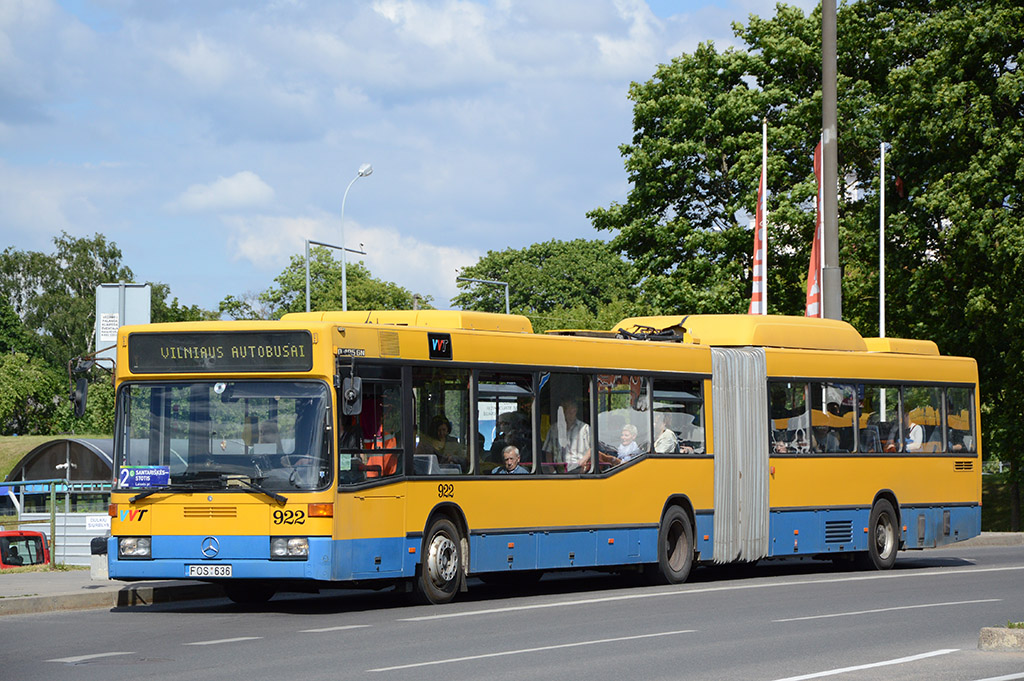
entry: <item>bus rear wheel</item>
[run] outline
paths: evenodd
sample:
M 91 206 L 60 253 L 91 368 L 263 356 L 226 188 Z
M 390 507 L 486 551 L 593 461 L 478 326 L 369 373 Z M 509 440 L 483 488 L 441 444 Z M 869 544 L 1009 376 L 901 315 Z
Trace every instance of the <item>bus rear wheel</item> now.
M 868 526 L 868 548 L 867 553 L 858 555 L 858 561 L 862 567 L 883 570 L 888 570 L 894 566 L 899 546 L 898 533 L 898 520 L 894 509 L 891 503 L 884 499 L 879 499 L 874 505 L 870 514 Z
M 444 518 L 438 518 L 431 524 L 424 541 L 420 570 L 415 582 L 416 592 L 420 600 L 429 604 L 443 604 L 452 601 L 460 586 L 463 572 L 461 547 L 462 541 L 459 531 L 451 520 Z
M 649 566 L 646 572 L 651 582 L 663 584 L 677 584 L 685 582 L 692 567 L 693 559 L 693 530 L 688 516 L 680 507 L 674 506 L 667 511 L 660 525 L 658 536 L 658 564 Z

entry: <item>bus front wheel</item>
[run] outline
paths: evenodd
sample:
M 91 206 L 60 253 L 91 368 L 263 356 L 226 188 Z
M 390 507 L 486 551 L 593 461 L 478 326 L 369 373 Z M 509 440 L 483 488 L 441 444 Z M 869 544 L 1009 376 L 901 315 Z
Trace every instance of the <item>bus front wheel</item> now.
M 241 581 L 227 582 L 223 584 L 224 591 L 227 597 L 236 604 L 245 605 L 258 605 L 268 602 L 275 594 L 275 590 L 269 586 L 258 582 Z
M 658 564 L 650 566 L 647 572 L 652 581 L 663 584 L 678 584 L 686 581 L 692 566 L 694 553 L 693 548 L 693 531 L 689 518 L 683 509 L 674 505 L 666 513 L 662 520 L 658 535 Z
M 884 499 L 879 499 L 874 505 L 869 517 L 868 530 L 868 550 L 866 555 L 861 554 L 858 561 L 863 567 L 884 570 L 891 569 L 895 565 L 898 548 L 898 520 L 894 509 L 891 503 Z
M 424 541 L 421 567 L 415 583 L 417 595 L 423 602 L 431 604 L 442 604 L 450 602 L 455 596 L 461 583 L 463 569 L 460 533 L 452 521 L 446 518 L 438 518 L 431 524 Z

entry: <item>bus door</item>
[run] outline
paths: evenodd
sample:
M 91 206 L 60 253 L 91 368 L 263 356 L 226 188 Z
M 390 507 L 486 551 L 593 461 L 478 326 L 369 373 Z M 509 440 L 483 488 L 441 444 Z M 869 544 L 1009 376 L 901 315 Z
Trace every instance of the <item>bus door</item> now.
M 753 561 L 767 556 L 769 552 L 769 441 L 764 419 L 768 412 L 766 362 L 764 350 L 760 348 L 712 348 L 712 395 L 714 458 L 714 541 L 713 558 L 716 563 L 736 561 Z

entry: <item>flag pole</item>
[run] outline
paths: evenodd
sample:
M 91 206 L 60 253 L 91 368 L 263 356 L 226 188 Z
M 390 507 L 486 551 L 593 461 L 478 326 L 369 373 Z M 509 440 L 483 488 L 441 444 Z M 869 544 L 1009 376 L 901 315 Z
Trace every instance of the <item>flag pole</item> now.
M 879 248 L 879 336 L 884 338 L 886 333 L 885 324 L 885 213 L 885 142 L 880 142 L 880 225 Z
M 762 180 L 763 186 L 761 194 L 762 206 L 761 204 L 763 245 L 763 272 L 762 285 L 763 289 L 762 298 L 762 314 L 767 315 L 767 268 L 768 240 L 767 178 L 767 120 L 765 117 L 762 122 Z

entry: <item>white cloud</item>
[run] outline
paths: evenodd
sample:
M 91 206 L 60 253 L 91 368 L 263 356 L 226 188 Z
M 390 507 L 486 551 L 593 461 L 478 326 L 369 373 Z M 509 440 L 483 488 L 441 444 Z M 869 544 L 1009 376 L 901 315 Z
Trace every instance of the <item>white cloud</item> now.
M 169 65 L 173 67 L 181 76 L 203 89 L 212 90 L 229 82 L 236 70 L 231 49 L 222 47 L 200 34 L 194 37 L 186 47 L 168 50 L 164 57 Z
M 111 183 L 109 177 L 100 177 L 101 169 L 62 167 L 48 167 L 40 169 L 29 169 L 10 166 L 0 160 L 0 223 L 4 228 L 6 238 L 14 242 L 14 233 L 32 235 L 38 241 L 46 241 L 63 230 L 76 235 L 101 228 L 99 215 L 94 202 L 114 194 L 119 195 L 128 189 L 125 184 Z
M 275 191 L 256 174 L 250 171 L 242 171 L 230 177 L 221 177 L 209 184 L 192 184 L 172 203 L 167 206 L 173 210 L 189 212 L 230 211 L 265 205 L 274 199 Z
M 482 254 L 477 250 L 429 243 L 389 227 L 368 227 L 346 220 L 346 243 L 349 248 L 365 250 L 366 256 L 349 254 L 350 261 L 362 260 L 376 278 L 394 282 L 414 292 L 433 296 L 435 306 L 447 307 L 450 299 L 458 292 L 455 284 L 456 270 L 475 263 Z M 306 239 L 339 245 L 342 237 L 338 217 L 322 215 L 313 217 L 293 217 L 261 216 L 249 217 L 231 216 L 223 219 L 230 231 L 229 242 L 237 260 L 246 260 L 261 269 L 276 273 L 284 268 L 293 255 L 304 253 Z

